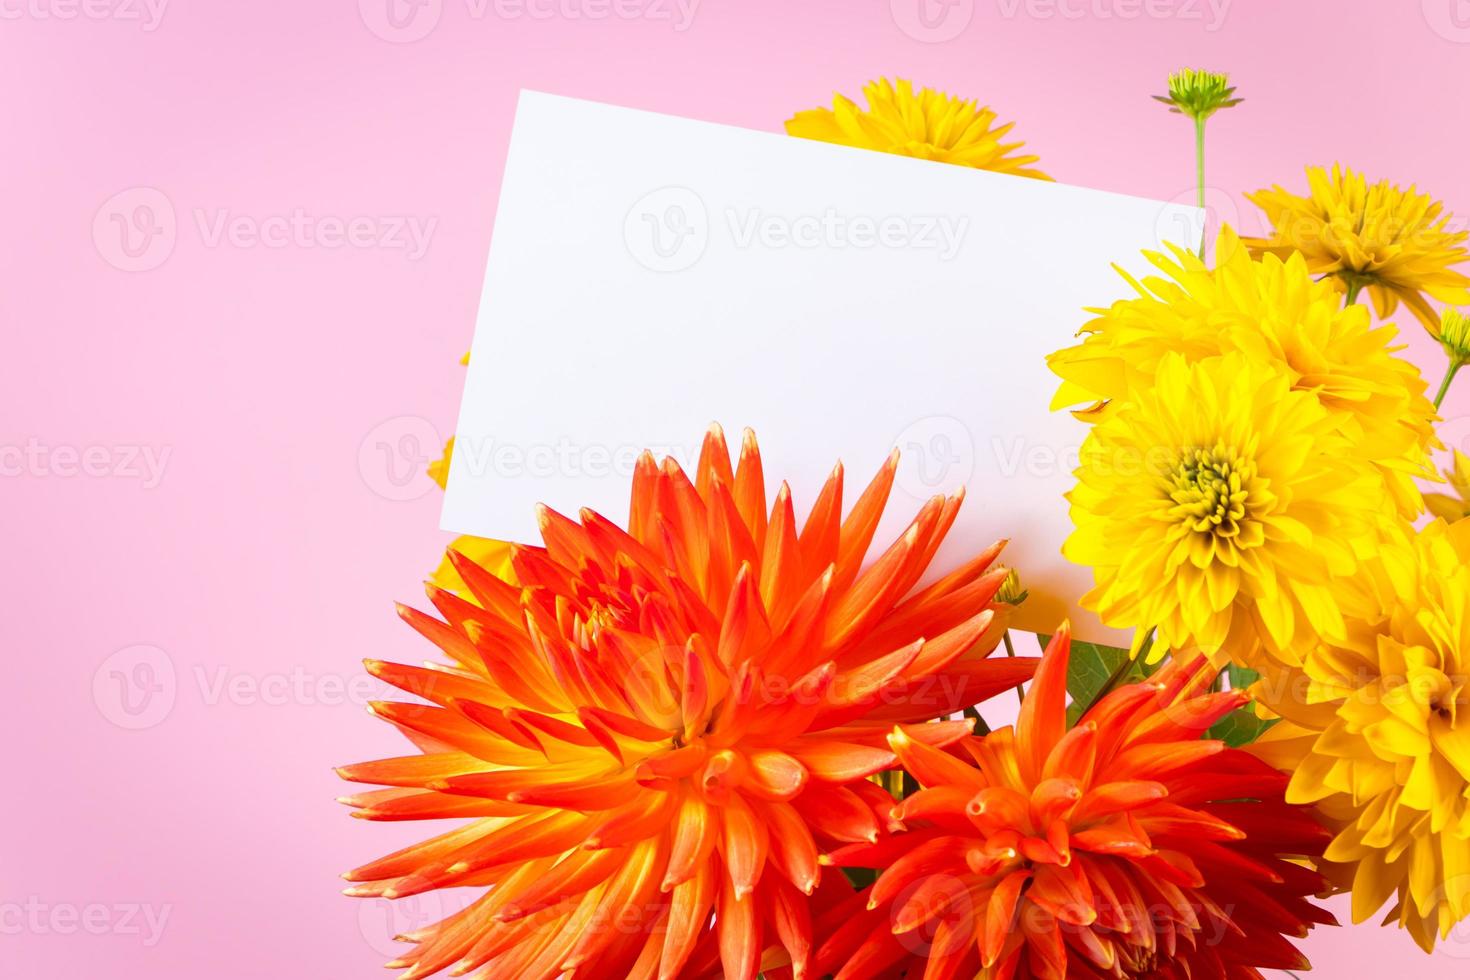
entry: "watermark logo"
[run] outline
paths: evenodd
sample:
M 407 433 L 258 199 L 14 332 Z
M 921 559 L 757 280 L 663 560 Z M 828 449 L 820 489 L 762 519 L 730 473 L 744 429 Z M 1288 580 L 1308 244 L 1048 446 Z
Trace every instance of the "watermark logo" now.
M 181 699 L 194 699 L 205 708 L 312 708 L 365 707 L 402 697 L 402 691 L 371 673 L 315 673 L 300 664 L 285 670 L 266 672 L 241 672 L 226 664 L 198 665 L 180 672 L 167 652 L 153 645 L 134 645 L 114 653 L 101 664 L 94 675 L 92 689 L 94 702 L 105 719 L 127 730 L 143 730 L 159 726 L 171 716 Z M 431 688 L 426 687 L 413 692 L 425 696 Z
M 410 215 L 314 215 L 299 206 L 288 212 L 261 216 L 236 213 L 227 208 L 193 209 L 194 225 L 204 246 L 211 249 L 226 245 L 241 249 L 260 247 L 271 249 L 289 248 L 335 250 L 341 249 L 401 251 L 409 261 L 417 261 L 426 254 L 438 225 L 438 217 Z
M 370 898 L 360 901 L 358 909 L 358 924 L 361 935 L 380 956 L 393 957 L 402 952 L 402 937 L 420 931 L 441 921 L 460 910 L 462 903 L 451 902 L 441 890 L 435 889 L 399 899 Z
M 204 248 L 266 249 L 371 250 L 402 253 L 409 261 L 417 261 L 426 255 L 438 226 L 438 217 L 403 214 L 315 214 L 300 206 L 274 214 L 245 214 L 226 207 L 189 209 L 189 219 L 182 226 L 170 197 L 155 187 L 138 187 L 122 191 L 105 202 L 93 218 L 93 239 L 100 256 L 114 267 L 131 273 L 155 269 L 171 258 L 182 232 L 190 231 Z
M 1175 244 L 1197 253 L 1202 243 L 1213 247 L 1213 237 L 1227 224 L 1239 233 L 1243 233 L 1240 211 L 1235 196 L 1222 189 L 1206 186 L 1205 191 L 1205 203 L 1202 211 L 1199 207 L 1199 192 L 1197 187 L 1182 191 L 1166 200 L 1156 219 L 1155 229 L 1157 246 L 1162 249 L 1168 244 Z
M 67 936 L 83 935 L 136 937 L 145 948 L 154 948 L 162 938 L 173 909 L 171 904 L 158 905 L 139 903 L 93 903 L 49 902 L 33 895 L 23 902 L 0 902 L 0 935 Z
M 923 43 L 942 43 L 956 38 L 967 29 L 973 19 L 975 11 L 975 0 L 890 0 L 890 11 L 893 21 L 905 35 Z
M 951 493 L 973 478 L 975 463 L 975 445 L 969 429 L 960 419 L 951 416 L 937 415 L 922 418 L 908 425 L 893 442 L 900 454 L 895 481 L 902 490 L 917 499 L 924 500 L 942 493 Z
M 561 21 L 566 22 L 639 21 L 668 24 L 677 34 L 690 30 L 701 0 L 464 0 L 464 14 L 470 21 L 531 22 Z M 370 32 L 387 42 L 399 44 L 422 40 L 435 31 L 442 18 L 444 0 L 359 0 L 359 14 Z
M 98 668 L 94 675 L 92 689 L 94 702 L 104 717 L 119 727 L 130 730 L 144 730 L 158 725 L 172 712 L 177 696 L 177 678 L 174 665 L 168 654 L 156 646 L 141 644 L 121 649 L 109 656 Z
M 494 436 L 460 435 L 455 438 L 452 466 L 453 472 L 475 478 L 491 476 L 497 479 L 543 479 L 554 477 L 627 480 L 634 474 L 638 460 L 646 450 L 656 459 L 672 458 L 686 471 L 692 470 L 700 452 L 700 445 L 582 442 L 563 437 L 554 442 L 525 443 L 500 440 Z
M 79 19 L 97 22 L 110 21 L 139 25 L 143 32 L 151 33 L 160 26 L 170 0 L 0 0 L 0 20 L 15 21 L 26 19 L 41 21 L 70 21 Z
M 933 251 L 941 261 L 950 261 L 959 253 L 969 227 L 969 215 L 886 215 L 881 217 L 843 214 L 832 207 L 818 213 L 791 216 L 767 213 L 757 208 L 728 208 L 724 214 L 735 248 L 746 249 L 758 246 L 768 249 L 833 250 L 851 249 L 868 250 L 872 249 Z
M 1007 20 L 1022 18 L 1044 21 L 1052 20 L 1075 21 L 1086 19 L 1101 20 L 1169 20 L 1201 23 L 1205 31 L 1212 33 L 1223 27 L 1233 0 L 996 0 L 1000 15 Z
M 426 419 L 416 416 L 399 416 L 384 421 L 371 430 L 363 439 L 358 449 L 358 470 L 365 484 L 377 495 L 391 501 L 408 501 L 418 499 L 434 489 L 435 483 L 427 472 L 428 464 L 440 457 L 444 442 L 435 426 Z
M 96 213 L 93 224 L 93 239 L 99 254 L 114 267 L 127 272 L 139 272 L 151 270 L 163 264 L 173 252 L 178 232 L 174 206 L 166 194 L 153 187 L 134 187 L 122 191 L 107 200 Z
M 704 255 L 716 230 L 736 250 L 875 250 L 930 252 L 940 261 L 951 261 L 960 253 L 970 227 L 969 215 L 847 213 L 830 206 L 819 212 L 785 214 L 750 206 L 726 207 L 714 222 L 702 197 L 685 187 L 665 187 L 642 196 L 626 214 L 623 229 L 625 242 L 633 259 L 654 272 L 677 272 L 690 268 Z
M 390 43 L 411 43 L 427 37 L 437 26 L 442 16 L 443 0 L 359 0 L 359 12 L 364 23 L 373 34 Z
M 286 671 L 259 674 L 236 673 L 227 664 L 210 667 L 195 665 L 191 677 L 203 704 L 210 708 L 222 706 L 279 708 L 288 706 L 311 707 L 367 706 L 376 701 L 389 700 L 401 696 L 401 692 L 370 674 L 362 673 L 346 676 L 338 674 L 315 674 L 300 665 Z
M 1453 43 L 1462 44 L 1470 43 L 1470 0 L 1421 0 L 1422 11 L 1426 22 L 1434 33 L 1440 37 Z
M 710 237 L 710 228 L 708 214 L 702 198 L 692 190 L 682 187 L 665 187 L 651 192 L 638 200 L 627 212 L 624 222 L 624 239 L 630 253 L 641 265 L 655 272 L 676 272 L 690 268 L 703 256 Z
M 99 479 L 111 478 L 137 480 L 144 490 L 155 489 L 161 482 L 173 451 L 171 445 L 158 447 L 139 444 L 95 445 L 47 444 L 32 436 L 23 444 L 0 444 L 0 478 L 17 478 L 21 477 L 70 479 L 80 477 Z

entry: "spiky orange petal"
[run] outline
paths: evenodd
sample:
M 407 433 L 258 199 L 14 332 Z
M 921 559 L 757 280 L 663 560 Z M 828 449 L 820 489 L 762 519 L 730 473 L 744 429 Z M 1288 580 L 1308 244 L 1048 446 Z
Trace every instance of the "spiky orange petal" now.
M 447 667 L 413 668 L 373 661 L 371 672 L 431 704 L 379 704 L 373 711 L 400 729 L 425 754 L 343 768 L 344 778 L 391 787 L 348 798 L 369 819 L 469 818 L 465 826 L 356 870 L 354 894 L 391 897 L 462 885 L 487 891 L 464 912 L 418 931 L 398 964 L 420 978 L 447 968 L 487 976 L 695 976 L 814 975 L 810 901 L 828 907 L 820 854 L 845 844 L 873 845 L 899 828 L 892 799 L 865 776 L 895 764 L 897 749 L 952 760 L 943 749 L 969 734 L 969 722 L 936 720 L 1030 678 L 1035 659 L 990 658 L 1004 625 L 1004 607 L 991 605 L 1006 570 L 994 568 L 999 544 L 921 590 L 915 589 L 953 522 L 964 495 L 928 501 L 898 539 L 870 562 L 867 556 L 894 482 L 897 457 L 890 457 L 847 515 L 842 514 L 843 468 L 837 465 L 802 527 L 784 483 L 769 507 L 758 445 L 748 432 L 733 467 L 722 431 L 709 429 L 692 479 L 673 460 L 637 459 L 627 529 L 585 509 L 576 520 L 543 506 L 536 512 L 545 547 L 512 546 L 514 585 L 451 553 L 468 596 L 429 589 L 441 619 L 405 608 L 402 617 L 448 656 Z

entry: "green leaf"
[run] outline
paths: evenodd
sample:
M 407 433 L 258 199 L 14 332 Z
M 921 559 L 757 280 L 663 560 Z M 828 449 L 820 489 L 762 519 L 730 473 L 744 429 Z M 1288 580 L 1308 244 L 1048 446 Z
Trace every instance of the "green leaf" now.
M 1239 747 L 1250 744 L 1260 738 L 1278 719 L 1263 719 L 1258 716 L 1252 702 L 1226 716 L 1205 732 L 1205 738 L 1218 739 L 1233 747 Z M 1229 680 L 1229 689 L 1242 690 L 1248 688 L 1259 679 L 1260 673 L 1251 669 L 1232 664 L 1223 671 Z
M 1153 671 L 1144 665 L 1144 654 L 1129 665 L 1128 650 L 1073 639 L 1068 670 L 1067 687 L 1072 703 L 1068 710 L 1068 725 L 1075 724 L 1080 717 L 1097 699 L 1117 671 L 1123 671 L 1118 680 L 1119 685 L 1138 681 Z M 1038 635 L 1038 639 L 1044 651 L 1051 637 Z
M 859 891 L 866 888 L 874 883 L 878 876 L 878 869 L 854 867 L 856 868 L 843 868 L 842 871 L 854 888 Z
M 1230 681 L 1230 686 L 1232 690 L 1246 689 L 1260 678 L 1260 673 L 1251 669 L 1231 664 L 1225 669 Z
M 1255 741 L 1280 719 L 1263 719 L 1258 717 L 1252 705 L 1248 704 L 1226 716 L 1205 732 L 1207 738 L 1221 740 L 1231 747 L 1235 748 L 1250 744 Z

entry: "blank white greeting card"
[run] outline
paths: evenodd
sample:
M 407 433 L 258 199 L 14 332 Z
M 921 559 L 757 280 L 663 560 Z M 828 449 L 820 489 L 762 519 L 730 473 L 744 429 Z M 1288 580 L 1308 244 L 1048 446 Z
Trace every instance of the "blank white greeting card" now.
M 1019 569 L 1030 595 L 1016 619 L 1020 627 L 1048 632 L 1068 616 L 1082 639 L 1122 642 L 1075 603 L 1091 584 L 1089 570 L 1067 564 L 1058 551 L 1070 528 L 1065 499 L 1085 427 L 1068 414 L 1047 411 L 1056 384 L 1044 356 L 1071 342 L 1091 306 L 1105 305 L 1129 292 L 1112 263 L 1138 270 L 1141 250 L 1201 240 L 1203 213 L 1188 207 L 525 91 L 520 98 L 506 165 L 442 518 L 444 529 L 499 539 L 539 541 L 534 505 L 540 501 L 571 515 L 586 505 L 621 523 L 626 519 L 633 462 L 645 446 L 692 469 L 707 425 L 719 421 L 736 453 L 743 428 L 756 430 L 770 494 L 786 479 L 802 517 L 837 459 L 844 461 L 849 505 L 895 446 L 903 455 L 875 550 L 898 536 L 926 498 L 966 486 L 967 498 L 931 572 L 949 570 L 999 537 L 1011 539 L 1003 560 Z

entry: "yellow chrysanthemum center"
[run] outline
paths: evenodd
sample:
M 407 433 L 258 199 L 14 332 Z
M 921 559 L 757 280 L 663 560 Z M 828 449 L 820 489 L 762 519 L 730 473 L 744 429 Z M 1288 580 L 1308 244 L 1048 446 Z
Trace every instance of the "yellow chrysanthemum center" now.
M 1213 250 L 1219 261 L 1213 269 L 1184 251 L 1149 257 L 1159 273 L 1135 283 L 1139 295 L 1106 308 L 1086 326 L 1086 340 L 1049 356 L 1049 365 L 1064 381 L 1051 405 L 1078 409 L 1084 421 L 1099 422 L 1122 402 L 1153 385 L 1162 358 L 1175 352 L 1191 363 L 1237 351 L 1283 366 L 1295 390 L 1312 394 L 1352 434 L 1355 456 L 1372 461 L 1403 518 L 1413 520 L 1425 509 L 1416 479 L 1429 474 L 1429 450 L 1435 447 L 1434 410 L 1419 370 L 1398 354 L 1403 345 L 1393 325 L 1375 325 L 1366 307 L 1344 306 L 1331 281 L 1315 281 L 1305 258 L 1294 252 L 1285 260 L 1269 255 L 1254 261 L 1227 228 Z
M 1293 665 L 1318 637 L 1342 632 L 1342 603 L 1333 583 L 1354 574 L 1360 556 L 1373 550 L 1387 495 L 1372 464 L 1356 456 L 1342 418 L 1330 414 L 1317 393 L 1297 390 L 1286 366 L 1233 353 L 1190 362 L 1176 352 L 1161 359 L 1153 386 L 1115 404 L 1091 430 L 1079 454 L 1078 485 L 1068 494 L 1075 529 L 1063 549 L 1066 558 L 1092 568 L 1096 585 L 1082 600 L 1112 626 L 1135 627 L 1137 637 L 1153 628 L 1170 650 L 1196 646 L 1223 663 L 1227 658 L 1251 667 L 1262 655 Z
M 1189 449 L 1182 454 L 1169 477 L 1168 495 L 1174 503 L 1171 513 L 1192 531 L 1229 539 L 1240 538 L 1248 517 L 1248 503 L 1256 471 L 1254 462 L 1222 444 L 1210 449 Z

